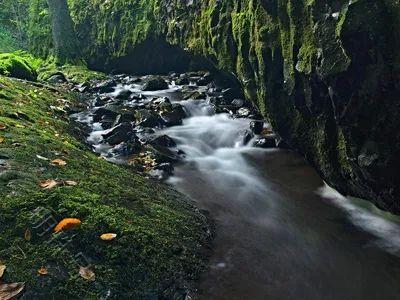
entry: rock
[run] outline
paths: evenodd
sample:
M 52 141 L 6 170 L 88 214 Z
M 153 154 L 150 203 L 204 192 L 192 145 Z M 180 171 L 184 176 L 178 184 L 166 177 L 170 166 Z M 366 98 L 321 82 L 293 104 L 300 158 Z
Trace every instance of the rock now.
M 186 85 L 190 84 L 190 81 L 188 77 L 185 76 L 183 77 L 178 78 L 175 82 L 176 85 Z
M 81 93 L 84 93 L 88 91 L 89 89 L 89 83 L 85 82 L 80 84 L 76 86 L 75 85 L 75 90 L 76 90 Z
M 252 121 L 250 124 L 250 128 L 254 134 L 258 135 L 262 133 L 264 125 L 264 122 L 262 121 Z
M 227 88 L 229 89 L 225 89 L 222 91 L 222 95 L 224 99 L 227 103 L 231 103 L 234 99 L 239 99 L 243 98 L 243 94 L 241 90 L 238 88 Z
M 251 113 L 251 111 L 247 108 L 240 108 L 237 112 L 237 116 L 243 118 L 249 117 Z
M 114 97 L 117 99 L 124 100 L 128 100 L 129 98 L 133 93 L 133 92 L 128 89 L 124 89 L 124 90 L 119 91 L 117 95 Z
M 174 104 L 171 112 L 161 112 L 161 116 L 166 126 L 174 126 L 181 125 L 183 120 L 186 116 L 186 113 L 183 107 L 184 106 L 182 106 L 178 104 Z
M 158 115 L 151 111 L 146 109 L 141 109 L 136 112 L 135 116 L 137 120 L 137 124 L 138 126 L 147 127 L 153 128 L 164 124 L 163 120 Z
M 108 97 L 97 96 L 93 101 L 94 106 L 98 107 L 99 106 L 103 106 L 111 99 Z
M 276 148 L 276 140 L 274 135 L 269 135 L 271 136 L 264 137 L 259 139 L 255 141 L 253 146 L 259 148 Z
M 162 77 L 158 76 L 153 76 L 149 77 L 144 85 L 143 84 L 142 90 L 145 91 L 154 91 L 167 89 L 169 88 L 168 84 Z
M 122 123 L 114 128 L 108 133 L 103 135 L 104 140 L 108 143 L 113 146 L 119 144 L 123 142 L 138 142 L 138 138 L 137 137 L 133 131 L 133 127 L 131 123 Z
M 107 108 L 101 107 L 94 112 L 93 117 L 93 121 L 95 122 L 99 122 L 102 120 L 114 120 L 118 115 L 118 113 L 114 111 Z
M 114 79 L 110 79 L 101 82 L 94 87 L 92 89 L 93 92 L 104 93 L 109 93 L 114 92 L 114 90 L 117 84 L 115 80 Z
M 169 176 L 173 174 L 174 168 L 172 164 L 170 163 L 160 163 L 162 164 L 158 164 L 155 168 L 156 170 L 160 170 L 164 172 L 165 172 L 165 174 Z
M 155 146 L 172 147 L 176 147 L 176 142 L 170 137 L 166 135 L 162 135 L 151 139 L 148 143 L 151 145 Z
M 150 146 L 149 149 L 153 154 L 157 163 L 173 163 L 182 160 L 182 157 L 175 151 L 169 149 L 169 148 L 161 146 Z
M 173 107 L 171 102 L 170 101 L 168 97 L 162 97 L 164 98 L 159 98 L 153 101 L 152 103 L 153 105 L 157 110 L 169 112 L 172 111 Z
M 118 156 L 129 156 L 135 154 L 139 154 L 142 149 L 140 142 L 136 141 L 129 141 L 127 142 L 123 142 L 115 146 L 111 151 L 112 154 Z
M 193 91 L 195 92 L 191 92 L 187 93 L 184 97 L 184 100 L 190 100 L 188 99 L 195 100 L 200 100 L 208 98 L 206 97 L 208 96 L 204 93 L 199 91 Z
M 232 105 L 236 108 L 242 108 L 244 106 L 245 102 L 243 99 L 236 98 L 238 99 L 234 99 L 231 103 L 231 105 Z
M 213 78 L 214 77 L 210 74 L 212 73 L 207 73 L 197 81 L 197 85 L 202 86 L 206 86 L 212 82 Z
M 123 123 L 131 122 L 135 122 L 135 113 L 133 112 L 127 112 L 120 114 L 116 117 L 115 121 L 115 125 Z
M 251 140 L 254 136 L 252 132 L 248 130 L 245 130 L 239 134 L 242 136 L 242 141 L 243 145 L 247 145 Z
M 68 81 L 65 75 L 61 72 L 56 72 L 50 76 L 47 80 L 47 82 L 54 84 L 64 83 L 68 82 Z

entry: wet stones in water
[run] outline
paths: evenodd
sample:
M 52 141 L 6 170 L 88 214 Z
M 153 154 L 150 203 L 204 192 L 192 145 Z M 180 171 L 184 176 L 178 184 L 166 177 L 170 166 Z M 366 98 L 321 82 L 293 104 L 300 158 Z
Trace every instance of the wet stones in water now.
M 178 85 L 189 85 L 190 83 L 190 82 L 189 78 L 185 75 L 182 76 L 175 81 L 175 84 Z
M 253 138 L 254 137 L 253 133 L 249 130 L 243 130 L 245 131 L 241 132 L 242 141 L 243 145 L 247 145 Z
M 166 135 L 162 135 L 151 139 L 149 142 L 149 144 L 154 146 L 171 147 L 176 147 L 176 142 L 170 137 Z
M 128 123 L 135 122 L 135 113 L 133 112 L 127 112 L 120 114 L 116 117 L 115 121 L 114 126 L 123 123 Z
M 158 164 L 155 168 L 157 170 L 163 171 L 167 176 L 171 176 L 173 174 L 174 168 L 172 164 L 170 163 L 160 163 L 162 164 Z
M 165 125 L 169 127 L 172 126 L 182 125 L 183 120 L 186 116 L 186 112 L 182 106 L 178 104 L 174 104 L 172 110 L 173 111 L 165 111 L 160 114 L 163 120 Z
M 92 89 L 93 92 L 104 93 L 109 93 L 113 92 L 117 84 L 115 80 L 113 79 L 109 79 L 111 80 L 106 80 L 101 82 L 94 87 Z
M 230 103 L 235 99 L 239 99 L 243 97 L 242 92 L 239 88 L 229 88 L 222 91 L 222 96 L 226 102 L 226 103 Z
M 141 144 L 136 140 L 134 141 L 123 142 L 115 146 L 111 151 L 112 154 L 119 157 L 126 157 L 131 155 L 140 153 L 142 149 Z
M 205 93 L 198 91 L 191 91 L 193 92 L 189 92 L 184 96 L 184 100 L 190 100 L 188 99 L 195 100 L 203 100 L 207 98 L 207 95 Z
M 237 116 L 241 118 L 246 118 L 250 117 L 251 111 L 247 108 L 241 107 L 243 108 L 240 108 L 237 112 Z
M 109 121 L 112 120 L 113 122 L 118 115 L 118 113 L 110 109 L 101 107 L 94 112 L 93 117 L 93 121 L 95 122 L 99 122 L 103 120 L 107 120 Z
M 206 86 L 211 83 L 212 83 L 213 79 L 213 77 L 211 73 L 206 73 L 206 74 L 201 77 L 201 78 L 197 80 L 197 85 L 202 86 Z
M 149 77 L 144 85 L 143 84 L 142 90 L 145 91 L 151 91 L 164 90 L 169 88 L 168 84 L 162 77 L 158 76 L 153 76 Z
M 121 90 L 115 97 L 116 99 L 123 100 L 128 100 L 129 98 L 133 93 L 132 91 L 128 90 Z
M 277 146 L 276 142 L 275 135 L 270 135 L 259 139 L 255 141 L 253 146 L 259 148 L 276 148 Z
M 155 113 L 155 112 L 145 109 L 141 109 L 136 112 L 135 116 L 137 121 L 137 125 L 139 126 L 152 128 L 163 125 L 164 123 L 160 116 Z
M 245 102 L 243 99 L 242 99 L 236 98 L 238 99 L 234 99 L 231 103 L 231 105 L 238 109 L 242 108 L 244 106 Z
M 263 129 L 264 125 L 264 122 L 262 121 L 252 121 L 250 124 L 250 129 L 251 129 L 253 133 L 257 135 L 262 134 Z
M 104 140 L 109 144 L 112 146 L 114 146 L 123 142 L 139 142 L 138 138 L 133 131 L 133 127 L 131 123 L 122 123 L 116 127 L 106 134 L 103 135 Z
M 182 158 L 177 151 L 172 150 L 166 147 L 160 146 L 148 146 L 148 150 L 152 153 L 157 163 L 175 163 L 182 160 Z
M 152 103 L 152 105 L 156 110 L 169 112 L 173 110 L 173 106 L 168 97 L 162 97 L 164 98 L 159 98 L 155 99 Z

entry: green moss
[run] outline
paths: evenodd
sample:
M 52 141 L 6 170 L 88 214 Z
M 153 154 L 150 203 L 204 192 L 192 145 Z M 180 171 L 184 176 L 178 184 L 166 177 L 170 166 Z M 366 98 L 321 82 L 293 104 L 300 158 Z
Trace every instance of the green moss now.
M 90 70 L 84 65 L 68 65 L 70 64 L 59 66 L 52 62 L 48 62 L 46 65 L 38 70 L 39 76 L 38 74 L 38 79 L 42 81 L 46 81 L 54 74 L 58 72 L 62 72 L 66 77 L 70 81 L 76 83 L 82 83 L 87 82 L 93 80 L 100 80 L 108 77 L 103 73 Z
M 0 131 L 0 199 L 0 260 L 8 266 L 3 282 L 27 282 L 26 299 L 96 299 L 110 291 L 112 298 L 137 298 L 145 296 L 154 298 L 167 288 L 173 293 L 175 288 L 170 283 L 180 284 L 196 277 L 203 268 L 202 246 L 206 243 L 206 221 L 191 204 L 178 193 L 159 183 L 150 181 L 136 174 L 128 168 L 111 164 L 98 158 L 77 137 L 78 130 L 69 125 L 67 114 L 51 107 L 63 105 L 58 99 L 64 99 L 75 105 L 77 100 L 70 94 L 42 89 L 0 76 L 0 123 L 6 127 Z M 56 235 L 50 231 L 41 235 L 43 216 L 33 214 L 39 208 L 45 209 L 57 221 L 70 217 L 82 219 L 82 227 L 69 232 L 68 236 Z M 96 275 L 96 282 L 89 282 L 78 276 L 79 265 L 86 264 L 81 257 L 87 257 Z M 77 186 L 58 186 L 49 190 L 40 189 L 38 182 L 47 179 L 77 181 Z M 119 234 L 115 242 L 107 243 L 100 240 L 99 234 L 113 232 Z M 63 167 L 52 166 L 45 158 L 51 159 L 60 158 L 66 161 L 67 165 Z M 41 278 L 36 271 L 44 265 L 50 274 Z M 32 233 L 31 241 L 24 240 L 24 234 L 28 228 Z M 63 252 L 63 243 L 67 242 Z
M 19 51 L 12 53 L 6 53 L 0 54 L 0 74 L 22 79 L 30 80 L 31 81 L 35 81 L 37 76 L 36 70 L 42 62 L 40 59 L 35 58 L 26 52 Z

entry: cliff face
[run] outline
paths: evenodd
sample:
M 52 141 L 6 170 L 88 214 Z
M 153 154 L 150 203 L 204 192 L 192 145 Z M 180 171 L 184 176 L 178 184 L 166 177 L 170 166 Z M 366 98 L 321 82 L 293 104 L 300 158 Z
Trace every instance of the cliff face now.
M 187 67 L 192 62 L 186 52 L 205 58 L 215 67 L 235 75 L 241 84 L 247 97 L 273 125 L 276 131 L 294 148 L 305 155 L 326 181 L 343 193 L 365 198 L 390 211 L 400 214 L 400 178 L 396 173 L 400 166 L 400 134 L 397 130 L 400 124 L 400 5 L 398 0 L 187 0 L 122 0 L 104 1 L 70 0 L 71 12 L 88 61 L 94 66 L 141 72 L 160 71 Z M 41 44 L 33 43 L 39 52 L 47 47 L 44 37 Z M 42 14 L 35 24 L 46 24 L 46 14 Z

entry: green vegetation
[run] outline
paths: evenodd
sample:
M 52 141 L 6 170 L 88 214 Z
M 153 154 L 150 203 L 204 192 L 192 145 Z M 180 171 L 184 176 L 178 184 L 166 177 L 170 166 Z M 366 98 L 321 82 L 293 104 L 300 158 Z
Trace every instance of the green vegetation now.
M 21 51 L 16 51 L 18 52 L 0 54 L 0 74 L 22 79 L 30 80 L 31 81 L 35 81 L 37 76 L 36 72 L 39 67 L 42 63 L 42 60 L 35 58 L 31 55 L 25 52 Z
M 201 252 L 207 240 L 206 219 L 181 195 L 162 184 L 142 178 L 127 167 L 117 166 L 98 158 L 81 140 L 81 130 L 71 125 L 67 114 L 68 108 L 81 105 L 74 96 L 59 90 L 42 88 L 0 76 L 0 199 L 0 232 L 0 261 L 7 266 L 3 282 L 27 282 L 25 295 L 26 299 L 97 299 L 111 291 L 112 299 L 130 299 L 143 297 L 154 298 L 161 294 L 170 298 L 176 286 L 196 278 L 204 266 L 204 257 Z M 50 231 L 40 235 L 47 227 L 40 226 L 46 210 L 56 222 L 69 217 L 79 218 L 82 222 L 82 227 L 57 235 Z M 80 266 L 85 266 L 89 263 L 96 276 L 96 282 L 85 281 L 78 273 Z M 110 232 L 118 234 L 117 239 L 111 242 L 101 241 L 99 235 Z M 60 184 L 47 190 L 38 185 L 45 180 L 55 180 Z M 66 162 L 66 166 L 55 166 L 50 162 L 55 159 L 61 159 Z M 49 274 L 40 276 L 37 270 L 44 266 Z M 65 181 L 75 181 L 77 186 L 69 186 Z

